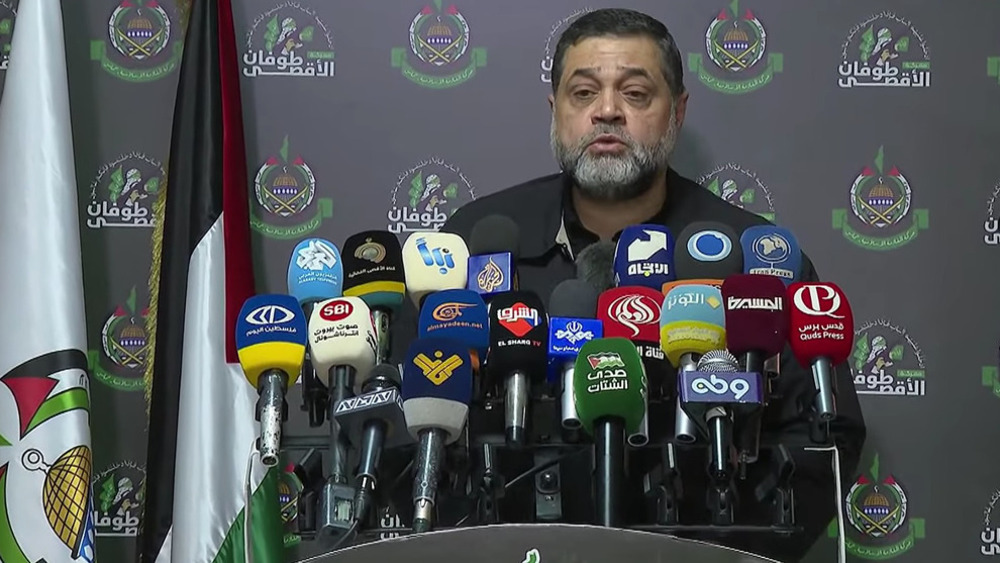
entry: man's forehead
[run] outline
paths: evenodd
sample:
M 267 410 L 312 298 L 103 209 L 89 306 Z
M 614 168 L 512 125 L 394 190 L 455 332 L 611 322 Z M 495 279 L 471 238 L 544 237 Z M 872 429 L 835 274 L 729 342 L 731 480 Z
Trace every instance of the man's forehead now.
M 565 59 L 565 72 L 571 74 L 582 73 L 588 75 L 614 76 L 644 74 L 652 77 L 658 69 L 660 64 L 659 52 L 654 41 L 644 37 L 597 37 L 586 39 L 568 48 Z

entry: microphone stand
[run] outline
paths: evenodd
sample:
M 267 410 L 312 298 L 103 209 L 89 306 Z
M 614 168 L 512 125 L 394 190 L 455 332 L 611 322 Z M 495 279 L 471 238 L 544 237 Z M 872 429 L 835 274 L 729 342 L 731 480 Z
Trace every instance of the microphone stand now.
M 711 483 L 708 492 L 708 501 L 714 525 L 731 525 L 734 520 L 734 514 L 733 505 L 735 500 L 731 482 L 733 471 L 732 457 L 730 451 L 732 444 L 732 426 L 731 413 L 723 407 L 716 406 L 709 409 L 705 416 L 709 428 L 710 444 L 710 454 L 709 475 Z
M 350 529 L 355 517 L 354 502 L 355 492 L 348 484 L 347 464 L 348 452 L 347 439 L 334 415 L 338 402 L 349 397 L 352 386 L 353 368 L 346 366 L 334 366 L 332 370 L 332 392 L 329 404 L 330 438 L 331 472 L 320 497 L 320 534 L 329 537 L 337 537 Z
M 595 454 L 595 475 L 597 524 L 606 527 L 621 527 L 621 507 L 624 491 L 624 472 L 625 440 L 624 420 L 618 417 L 605 417 L 595 421 L 594 432 Z
M 302 368 L 303 389 L 301 410 L 308 411 L 309 427 L 318 427 L 322 425 L 326 414 L 325 409 L 328 399 L 327 389 L 319 379 L 312 364 L 308 347 L 307 347 Z M 307 302 L 302 305 L 306 320 L 310 319 L 316 302 Z
M 499 499 L 503 497 L 505 482 L 505 477 L 499 472 L 496 445 L 484 441 L 481 445 L 482 463 L 482 473 L 480 494 L 477 498 L 477 525 L 483 525 L 499 523 Z
M 505 389 L 505 398 L 504 402 L 506 425 L 506 440 L 509 445 L 518 447 L 527 444 L 527 412 L 529 400 L 529 384 L 528 374 L 521 370 L 515 370 L 507 377 Z

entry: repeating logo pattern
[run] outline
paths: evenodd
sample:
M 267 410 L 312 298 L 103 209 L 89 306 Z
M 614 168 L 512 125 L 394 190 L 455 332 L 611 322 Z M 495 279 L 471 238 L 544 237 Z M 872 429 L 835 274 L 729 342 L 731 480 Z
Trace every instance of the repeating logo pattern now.
M 850 189 L 850 213 L 845 209 L 834 209 L 833 214 L 833 227 L 840 230 L 847 240 L 867 250 L 883 251 L 895 249 L 908 244 L 916 238 L 920 230 L 928 228 L 929 210 L 914 208 L 912 200 L 912 190 L 909 180 L 897 166 L 885 166 L 884 146 L 880 146 L 871 166 L 865 165 L 855 178 Z
M 981 373 L 981 381 L 983 386 L 991 390 L 996 397 L 1000 398 L 1000 369 L 996 366 L 983 366 Z
M 924 519 L 912 517 L 906 491 L 896 476 L 891 473 L 881 477 L 879 457 L 876 453 L 867 475 L 860 475 L 845 497 L 845 523 L 851 525 L 846 531 L 846 549 L 852 556 L 868 560 L 885 560 L 894 558 L 912 549 L 918 539 L 923 539 L 925 535 Z M 827 530 L 830 537 L 838 537 L 838 528 L 836 518 Z
M 12 35 L 16 14 L 16 8 L 12 0 L 0 0 L 0 71 L 5 71 L 8 66 Z
M 1000 56 L 991 56 L 987 58 L 987 75 L 992 78 L 996 78 L 1000 85 Z
M 755 172 L 736 163 L 730 162 L 718 167 L 699 178 L 698 183 L 723 200 L 735 206 L 758 215 L 769 221 L 775 221 L 775 210 L 771 192 Z
M 783 71 L 783 55 L 768 51 L 767 33 L 762 22 L 756 14 L 748 8 L 741 12 L 738 0 L 732 0 L 728 7 L 720 10 L 705 31 L 705 53 L 712 65 L 706 64 L 701 53 L 689 53 L 688 65 L 702 83 L 711 89 L 726 94 L 742 94 L 758 90 L 771 82 L 775 74 Z
M 277 155 L 268 157 L 260 166 L 254 180 L 254 197 L 251 215 L 251 225 L 254 230 L 270 238 L 287 240 L 299 238 L 314 232 L 321 224 L 324 219 L 332 217 L 333 207 L 332 198 L 316 198 L 317 181 L 312 169 L 301 156 L 290 152 L 289 138 L 286 134 Z
M 124 303 L 118 304 L 102 325 L 100 334 L 101 348 L 89 351 L 89 367 L 94 378 L 112 388 L 123 391 L 141 391 L 144 387 L 143 375 L 149 355 L 148 337 L 145 328 L 145 321 L 148 314 L 148 308 L 137 308 L 137 289 L 133 286 Z
M 854 346 L 849 361 L 857 394 L 903 396 L 924 396 L 926 368 L 923 352 L 904 328 L 895 325 L 884 319 L 876 319 L 856 328 Z
M 585 7 L 576 10 L 564 18 L 553 24 L 545 42 L 544 54 L 540 62 L 540 79 L 543 84 L 551 84 L 552 80 L 551 74 L 553 70 L 555 50 L 559 37 L 569 25 L 581 16 L 594 10 L 589 7 Z
M 136 537 L 144 499 L 145 475 L 144 467 L 134 462 L 126 460 L 115 463 L 103 471 L 94 475 L 93 486 L 95 501 L 95 523 L 97 536 L 122 537 Z
M 851 29 L 842 47 L 842 62 L 839 68 L 840 77 L 838 83 L 841 88 L 850 88 L 863 86 L 925 88 L 931 86 L 931 72 L 929 50 L 924 38 L 909 21 L 891 12 L 885 11 L 871 16 Z
M 994 186 L 987 201 L 986 212 L 986 218 L 984 224 L 984 242 L 989 246 L 996 246 L 1000 245 L 1000 208 L 1000 200 L 997 199 L 1000 194 L 1000 180 Z
M 174 14 L 168 11 L 168 2 L 159 0 L 123 0 L 110 11 L 106 38 L 91 40 L 90 59 L 99 62 L 101 67 L 111 75 L 128 82 L 148 82 L 158 80 L 168 75 L 179 67 L 183 50 L 182 30 L 175 25 Z
M 442 0 L 433 0 L 432 4 L 424 6 L 414 17 L 409 27 L 409 48 L 403 47 L 393 48 L 391 53 L 392 67 L 401 69 L 403 76 L 421 86 L 434 89 L 442 89 L 457 86 L 473 78 L 477 69 L 486 66 L 486 49 L 482 47 L 472 47 L 470 40 L 470 27 L 464 16 L 454 4 L 444 5 Z
M 278 5 L 256 17 L 246 35 L 245 50 L 242 59 L 244 76 L 253 78 L 261 76 L 333 77 L 335 72 L 334 49 L 331 31 L 313 10 L 295 1 L 288 1 Z
M 87 227 L 94 229 L 109 227 L 141 227 L 150 228 L 155 226 L 153 207 L 166 173 L 161 162 L 140 152 L 134 151 L 122 155 L 101 166 L 90 186 L 91 203 L 87 207 Z
M 460 207 L 476 198 L 475 189 L 460 169 L 439 158 L 434 157 L 420 162 L 399 176 L 391 194 L 390 208 L 387 215 L 388 221 L 388 230 L 405 239 L 409 232 L 415 231 L 438 230 Z

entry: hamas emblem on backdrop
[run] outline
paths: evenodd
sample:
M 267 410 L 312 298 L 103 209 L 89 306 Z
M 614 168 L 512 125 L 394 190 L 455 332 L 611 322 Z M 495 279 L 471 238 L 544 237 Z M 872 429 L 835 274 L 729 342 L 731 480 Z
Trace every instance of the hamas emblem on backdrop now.
M 711 65 L 705 64 L 702 53 L 690 53 L 688 57 L 689 66 L 703 84 L 716 91 L 728 94 L 742 94 L 756 90 L 768 84 L 775 74 L 783 71 L 783 55 L 767 52 L 767 35 L 763 24 L 749 8 L 741 14 L 738 0 L 733 0 L 726 9 L 722 9 L 711 23 L 705 33 L 705 49 Z
M 481 47 L 470 48 L 470 28 L 465 18 L 453 3 L 443 8 L 442 0 L 433 0 L 432 5 L 427 5 L 415 15 L 409 29 L 410 49 L 403 47 L 393 48 L 391 54 L 392 67 L 400 69 L 405 77 L 421 86 L 437 89 L 448 88 L 464 83 L 475 75 L 476 69 L 486 65 L 486 49 Z
M 16 9 L 10 0 L 0 0 L 0 71 L 5 71 L 8 67 L 12 36 L 14 23 L 16 15 Z
M 984 224 L 984 242 L 989 246 L 995 246 L 1000 245 L 1000 209 L 997 208 L 1000 203 L 997 196 L 1000 196 L 1000 181 L 993 188 L 987 202 L 987 207 L 986 218 Z
M 996 397 L 1000 398 L 1000 369 L 995 366 L 984 366 L 982 368 L 981 377 L 982 385 L 991 390 Z
M 879 457 L 876 453 L 868 475 L 860 475 L 847 494 L 845 500 L 845 521 L 850 525 L 846 534 L 846 551 L 856 557 L 868 560 L 884 560 L 894 558 L 910 550 L 915 544 L 917 539 L 923 539 L 925 534 L 924 519 L 911 517 L 906 492 L 892 473 L 880 479 Z M 833 519 L 828 529 L 828 535 L 834 539 L 838 534 L 837 520 Z
M 551 74 L 553 69 L 554 59 L 554 53 L 559 37 L 569 25 L 581 16 L 594 10 L 589 7 L 585 7 L 575 11 L 568 16 L 556 22 L 552 27 L 545 42 L 544 55 L 540 63 L 541 72 L 540 77 L 542 83 L 551 84 L 552 80 Z
M 137 293 L 133 286 L 125 303 L 117 306 L 114 311 L 106 320 L 101 330 L 102 349 L 89 351 L 89 359 L 91 374 L 99 381 L 115 389 L 123 391 L 133 391 L 142 390 L 144 385 L 143 374 L 148 356 L 148 340 L 145 328 L 145 320 L 148 314 L 148 309 L 137 310 Z
M 845 239 L 867 250 L 891 250 L 907 244 L 917 237 L 919 230 L 928 228 L 929 210 L 912 208 L 912 191 L 909 181 L 895 165 L 885 169 L 883 147 L 880 146 L 873 162 L 874 168 L 866 165 L 853 181 L 850 191 L 850 213 L 845 209 L 833 210 L 833 228 L 842 230 Z
M 388 230 L 404 238 L 411 231 L 438 230 L 453 213 L 466 203 L 476 198 L 474 187 L 459 169 L 438 158 L 432 158 L 421 162 L 404 173 L 399 177 L 392 191 L 390 208 L 388 214 Z
M 256 17 L 247 35 L 243 57 L 243 74 L 248 77 L 267 76 L 333 77 L 335 68 L 332 33 L 313 11 L 297 2 L 289 1 L 280 4 Z
M 87 226 L 94 229 L 105 227 L 154 227 L 154 218 L 152 209 L 165 173 L 162 163 L 139 152 L 132 152 L 121 156 L 115 160 L 102 166 L 91 184 L 91 202 L 87 209 L 88 217 Z
M 145 472 L 142 467 L 131 461 L 123 461 L 113 465 L 94 477 L 93 487 L 96 504 L 96 524 L 97 536 L 120 537 L 136 537 L 142 508 Z
M 290 547 L 301 543 L 301 537 L 299 533 L 299 529 L 297 505 L 301 494 L 305 487 L 301 480 L 292 468 L 287 468 L 278 474 L 278 497 L 282 522 L 284 529 L 283 543 L 285 547 Z
M 123 0 L 112 10 L 108 23 L 108 38 L 91 41 L 90 58 L 95 61 L 99 61 L 103 69 L 117 78 L 131 82 L 148 82 L 163 78 L 179 66 L 183 50 L 182 31 L 175 26 L 164 7 L 164 3 L 157 0 Z
M 92 467 L 92 451 L 83 435 L 76 435 L 68 430 L 87 426 L 90 420 L 86 357 L 82 351 L 67 349 L 47 353 L 29 360 L 0 375 L 0 514 L 0 533 L 5 561 L 73 561 L 77 563 L 93 563 L 95 539 L 94 508 L 91 485 Z M 16 512 L 17 518 L 11 519 L 5 516 Z
M 923 353 L 904 328 L 895 326 L 882 318 L 863 325 L 856 330 L 853 350 L 850 363 L 857 394 L 911 396 L 925 396 L 925 366 Z
M 929 87 L 931 83 L 931 74 L 928 48 L 923 38 L 910 22 L 890 12 L 882 12 L 869 18 L 852 28 L 842 48 L 842 60 L 839 70 L 839 87 L 846 88 L 861 86 L 908 87 Z
M 301 156 L 290 157 L 288 136 L 286 135 L 277 156 L 271 156 L 260 166 L 254 181 L 255 206 L 251 213 L 251 225 L 254 230 L 270 238 L 283 239 L 298 239 L 316 230 L 324 219 L 332 216 L 332 200 L 328 198 L 316 198 L 316 179 L 312 170 Z
M 734 163 L 727 163 L 715 169 L 698 179 L 698 183 L 723 200 L 733 205 L 773 222 L 775 218 L 775 211 L 770 191 L 754 172 Z
M 987 58 L 987 73 L 989 77 L 998 79 L 998 84 L 1000 84 L 1000 56 L 991 56 Z

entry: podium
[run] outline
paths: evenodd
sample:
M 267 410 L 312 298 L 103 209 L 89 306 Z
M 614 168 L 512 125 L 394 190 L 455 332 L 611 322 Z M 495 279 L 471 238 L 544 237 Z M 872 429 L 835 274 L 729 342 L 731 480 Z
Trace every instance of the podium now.
M 776 561 L 725 547 L 648 532 L 583 525 L 553 524 L 503 524 L 497 525 L 442 530 L 362 544 L 303 560 L 299 563 L 383 563 L 388 562 L 427 563 L 464 560 L 480 563 L 781 563 Z

